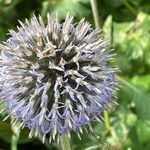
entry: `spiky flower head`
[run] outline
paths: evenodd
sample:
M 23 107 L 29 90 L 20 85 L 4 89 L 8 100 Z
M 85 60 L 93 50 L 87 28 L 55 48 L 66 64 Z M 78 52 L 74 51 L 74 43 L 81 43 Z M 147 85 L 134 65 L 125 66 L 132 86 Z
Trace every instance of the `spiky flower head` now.
M 73 16 L 67 15 L 64 23 L 60 23 L 57 17 L 51 16 L 48 13 L 47 18 L 47 22 L 45 25 L 40 15 L 37 19 L 34 15 L 30 21 L 26 20 L 25 23 L 20 22 L 20 26 L 17 32 L 10 29 L 10 36 L 7 41 L 0 45 L 0 66 L 1 64 L 0 73 L 0 86 L 1 84 L 0 98 L 6 105 L 6 110 L 14 123 L 21 123 L 19 127 L 28 127 L 30 129 L 30 137 L 35 136 L 42 137 L 44 142 L 46 136 L 48 136 L 54 140 L 58 135 L 67 133 L 72 130 L 78 133 L 78 131 L 82 132 L 82 128 L 88 125 L 90 126 L 91 121 L 99 120 L 101 112 L 105 109 L 112 96 L 115 83 L 114 75 L 116 71 L 115 68 L 108 67 L 108 60 L 112 58 L 112 55 L 105 51 L 106 43 L 100 35 L 100 31 L 97 29 L 93 29 L 90 24 L 83 19 L 77 24 L 73 24 Z

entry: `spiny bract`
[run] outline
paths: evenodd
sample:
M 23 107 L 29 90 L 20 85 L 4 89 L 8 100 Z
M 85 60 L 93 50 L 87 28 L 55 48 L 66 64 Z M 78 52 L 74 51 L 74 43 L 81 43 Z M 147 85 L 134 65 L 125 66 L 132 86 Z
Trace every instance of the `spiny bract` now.
M 43 143 L 46 136 L 49 136 L 50 141 L 55 139 L 58 135 L 67 133 L 71 130 L 78 132 L 82 132 L 82 128 L 86 125 L 90 125 L 91 121 L 99 120 L 100 114 L 105 108 L 112 96 L 112 93 L 116 83 L 114 76 L 116 69 L 114 68 L 110 68 L 106 63 L 112 58 L 113 54 L 109 54 L 105 49 L 107 45 L 103 38 L 99 36 L 100 32 L 98 29 L 93 29 L 90 24 L 83 19 L 77 24 L 73 24 L 73 17 L 67 14 L 65 21 L 61 24 L 56 17 L 47 14 L 47 23 L 45 25 L 40 15 L 38 19 L 34 16 L 30 20 L 26 20 L 25 23 L 20 22 L 20 26 L 17 32 L 10 29 L 10 36 L 7 41 L 0 45 L 0 73 L 1 71 L 0 80 L 1 89 L 0 92 L 0 98 L 6 106 L 5 111 L 7 111 L 14 124 L 21 123 L 19 127 L 27 127 L 31 129 L 29 136 L 38 136 L 43 138 Z

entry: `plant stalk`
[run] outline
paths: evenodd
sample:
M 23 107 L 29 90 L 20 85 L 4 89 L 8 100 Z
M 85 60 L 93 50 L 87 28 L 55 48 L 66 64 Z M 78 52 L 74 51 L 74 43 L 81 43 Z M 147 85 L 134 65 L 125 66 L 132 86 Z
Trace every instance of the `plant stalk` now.
M 98 28 L 100 27 L 99 18 L 98 10 L 97 5 L 97 1 L 95 0 L 90 0 L 91 4 L 92 12 L 93 14 L 95 27 Z
M 14 134 L 13 134 L 11 138 L 11 150 L 17 150 L 18 138 L 18 136 Z
M 105 124 L 105 128 L 108 130 L 112 129 L 111 128 L 109 116 L 109 114 L 105 109 L 104 114 Z
M 128 1 L 129 0 L 125 0 L 123 1 L 125 6 L 132 12 L 132 14 L 136 16 L 138 12 L 134 7 L 132 7 Z
M 11 139 L 11 150 L 17 150 L 17 148 L 19 137 L 19 133 L 17 134 L 13 133 Z
M 63 150 L 71 150 L 71 149 L 68 136 L 67 134 L 64 134 L 60 136 L 60 141 L 62 149 Z
M 94 19 L 95 26 L 96 28 L 100 28 L 99 19 L 98 9 L 97 5 L 97 1 L 95 0 L 90 0 L 91 4 L 92 11 Z M 109 113 L 106 111 L 104 111 L 104 113 L 105 125 L 106 129 L 110 130 L 111 126 L 110 124 Z
M 11 150 L 17 150 L 17 147 L 20 134 L 20 130 L 17 125 L 12 125 L 11 128 L 13 132 L 11 139 Z

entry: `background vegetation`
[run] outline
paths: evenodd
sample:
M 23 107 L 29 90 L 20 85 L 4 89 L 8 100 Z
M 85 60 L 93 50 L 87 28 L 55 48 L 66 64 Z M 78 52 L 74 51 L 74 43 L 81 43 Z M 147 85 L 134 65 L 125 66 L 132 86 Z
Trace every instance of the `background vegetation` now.
M 113 112 L 109 113 L 109 124 L 101 123 L 97 123 L 93 124 L 94 128 L 94 133 L 84 133 L 81 140 L 73 134 L 72 135 L 71 145 L 72 149 L 77 150 L 150 150 L 150 76 L 150 0 L 97 0 L 97 4 L 99 16 L 99 21 L 100 25 L 103 29 L 103 33 L 106 39 L 109 39 L 112 47 L 116 49 L 117 55 L 113 63 L 119 67 L 121 71 L 119 75 L 119 81 L 122 86 L 120 90 L 117 94 L 119 106 L 117 106 Z M 83 17 L 94 25 L 94 21 L 90 4 L 90 0 L 0 0 L 0 42 L 8 38 L 6 34 L 10 28 L 15 29 L 18 24 L 19 26 L 18 20 L 24 20 L 24 18 L 30 18 L 34 12 L 34 14 L 41 14 L 45 19 L 47 12 L 56 12 L 58 11 L 60 19 L 64 20 L 66 13 L 69 12 L 75 16 L 75 21 L 79 20 Z M 2 122 L 3 115 L 2 113 L 0 124 L 0 149 L 4 150 L 8 150 L 17 143 L 16 129 L 10 125 L 10 121 Z M 56 143 L 43 145 L 38 139 L 28 139 L 28 129 L 24 129 L 21 133 L 18 142 L 18 149 L 22 150 L 31 149 L 44 150 L 48 149 L 55 150 L 60 149 Z

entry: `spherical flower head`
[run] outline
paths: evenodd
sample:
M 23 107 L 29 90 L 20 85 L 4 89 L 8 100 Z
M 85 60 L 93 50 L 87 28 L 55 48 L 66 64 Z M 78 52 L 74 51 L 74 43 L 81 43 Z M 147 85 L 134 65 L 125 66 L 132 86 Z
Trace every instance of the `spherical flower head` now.
M 101 113 L 106 107 L 112 97 L 116 82 L 114 77 L 116 69 L 108 66 L 108 61 L 114 56 L 106 51 L 107 44 L 100 35 L 100 31 L 97 29 L 93 29 L 90 24 L 83 19 L 77 24 L 73 24 L 73 17 L 67 14 L 65 21 L 61 24 L 56 17 L 47 14 L 47 23 L 45 24 L 40 16 L 38 18 L 33 16 L 30 21 L 26 20 L 25 23 L 20 22 L 20 26 L 17 32 L 10 29 L 10 36 L 7 41 L 0 45 L 0 66 L 1 64 L 0 73 L 0 83 L 1 87 L 0 94 L 0 99 L 5 103 L 6 107 L 5 109 L 15 124 L 20 123 L 20 127 L 28 127 L 30 131 L 29 137 L 36 136 L 42 137 L 44 142 L 46 136 L 54 140 L 57 136 L 65 133 L 69 133 L 70 129 L 76 132 L 82 132 L 82 129 L 88 125 L 90 126 L 91 122 L 95 120 L 99 120 Z

